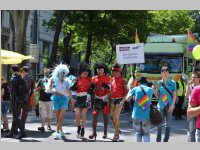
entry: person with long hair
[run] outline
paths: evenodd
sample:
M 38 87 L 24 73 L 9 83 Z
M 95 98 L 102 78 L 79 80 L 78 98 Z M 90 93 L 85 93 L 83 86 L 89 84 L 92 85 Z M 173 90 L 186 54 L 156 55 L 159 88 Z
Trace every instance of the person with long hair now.
M 110 104 L 110 117 L 113 125 L 115 129 L 114 138 L 113 136 L 113 141 L 118 141 L 119 137 L 120 129 L 120 114 L 122 107 L 120 104 L 120 103 L 125 96 L 126 96 L 127 90 L 127 82 L 122 76 L 122 71 L 120 65 L 118 63 L 114 63 L 112 67 L 112 80 L 111 85 Z
M 94 66 L 94 71 L 95 75 L 96 76 L 92 77 L 91 85 L 93 90 L 94 98 L 93 102 L 92 100 L 93 114 L 93 132 L 89 137 L 90 139 L 94 139 L 96 140 L 97 135 L 96 130 L 98 119 L 99 112 L 101 112 L 103 113 L 104 123 L 104 133 L 103 138 L 107 138 L 107 134 L 108 116 L 109 112 L 108 107 L 108 96 L 110 92 L 110 88 L 111 80 L 110 76 L 107 75 L 108 71 L 108 68 L 106 64 L 102 63 L 96 63 Z
M 75 103 L 75 114 L 77 129 L 77 136 L 80 137 L 78 136 L 84 137 L 85 132 L 86 118 L 87 111 L 88 105 L 89 95 L 88 93 L 90 88 L 90 84 L 91 80 L 89 76 L 90 70 L 89 65 L 84 62 L 83 61 L 80 65 L 79 70 L 79 76 L 76 80 L 75 87 L 73 86 L 71 87 L 76 89 L 75 90 L 77 95 L 77 99 Z
M 67 77 L 68 72 L 69 74 L 69 70 L 67 66 L 63 64 L 59 64 L 61 65 L 56 66 L 54 70 L 53 71 L 52 76 L 48 81 L 47 85 L 46 86 L 46 91 L 53 94 L 51 97 L 52 102 L 53 106 L 53 109 L 56 114 L 57 125 L 55 135 L 55 139 L 61 139 L 62 136 L 63 138 L 65 134 L 63 131 L 62 127 L 64 119 L 64 114 L 68 108 L 69 99 L 71 99 L 72 102 L 73 100 L 71 95 L 70 86 L 70 82 L 68 78 Z

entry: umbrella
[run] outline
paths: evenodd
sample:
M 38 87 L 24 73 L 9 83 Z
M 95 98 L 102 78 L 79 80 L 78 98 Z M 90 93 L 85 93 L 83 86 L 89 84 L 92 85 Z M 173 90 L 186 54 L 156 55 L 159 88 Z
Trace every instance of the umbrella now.
M 3 64 L 18 64 L 22 62 L 23 60 L 34 59 L 34 57 L 30 56 L 31 55 L 27 56 L 23 55 L 16 52 L 5 50 L 1 50 L 1 61 L 0 63 Z

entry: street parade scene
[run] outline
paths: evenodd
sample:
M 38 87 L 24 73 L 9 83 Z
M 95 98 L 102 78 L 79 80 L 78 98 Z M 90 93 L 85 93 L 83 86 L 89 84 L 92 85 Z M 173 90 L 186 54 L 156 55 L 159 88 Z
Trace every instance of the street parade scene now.
M 1 10 L 1 50 L 0 54 L 1 86 L 1 142 L 155 142 L 167 142 L 171 143 L 182 142 L 200 142 L 200 10 Z

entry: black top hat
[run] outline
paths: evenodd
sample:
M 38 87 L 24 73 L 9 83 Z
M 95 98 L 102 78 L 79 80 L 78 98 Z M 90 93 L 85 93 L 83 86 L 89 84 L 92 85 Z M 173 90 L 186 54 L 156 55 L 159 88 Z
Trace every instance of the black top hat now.
M 21 69 L 21 71 L 27 72 L 28 74 L 30 67 L 28 66 L 23 66 Z

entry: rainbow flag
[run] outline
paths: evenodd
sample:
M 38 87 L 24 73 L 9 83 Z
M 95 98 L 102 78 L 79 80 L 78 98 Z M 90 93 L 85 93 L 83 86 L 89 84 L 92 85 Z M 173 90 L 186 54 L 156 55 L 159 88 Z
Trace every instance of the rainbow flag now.
M 166 94 L 162 95 L 161 99 L 164 104 L 167 105 L 168 103 L 168 98 Z
M 138 43 L 140 43 L 137 31 L 137 30 L 136 28 L 135 40 L 136 45 Z
M 188 42 L 187 40 L 188 46 L 188 51 L 191 52 L 192 52 L 192 51 L 196 44 L 196 39 L 194 35 L 193 35 L 191 31 L 188 31 Z
M 138 100 L 138 104 L 141 108 L 142 106 L 143 111 L 144 110 L 150 106 L 151 104 L 151 102 L 149 96 L 147 94 L 145 95 L 140 99 Z

